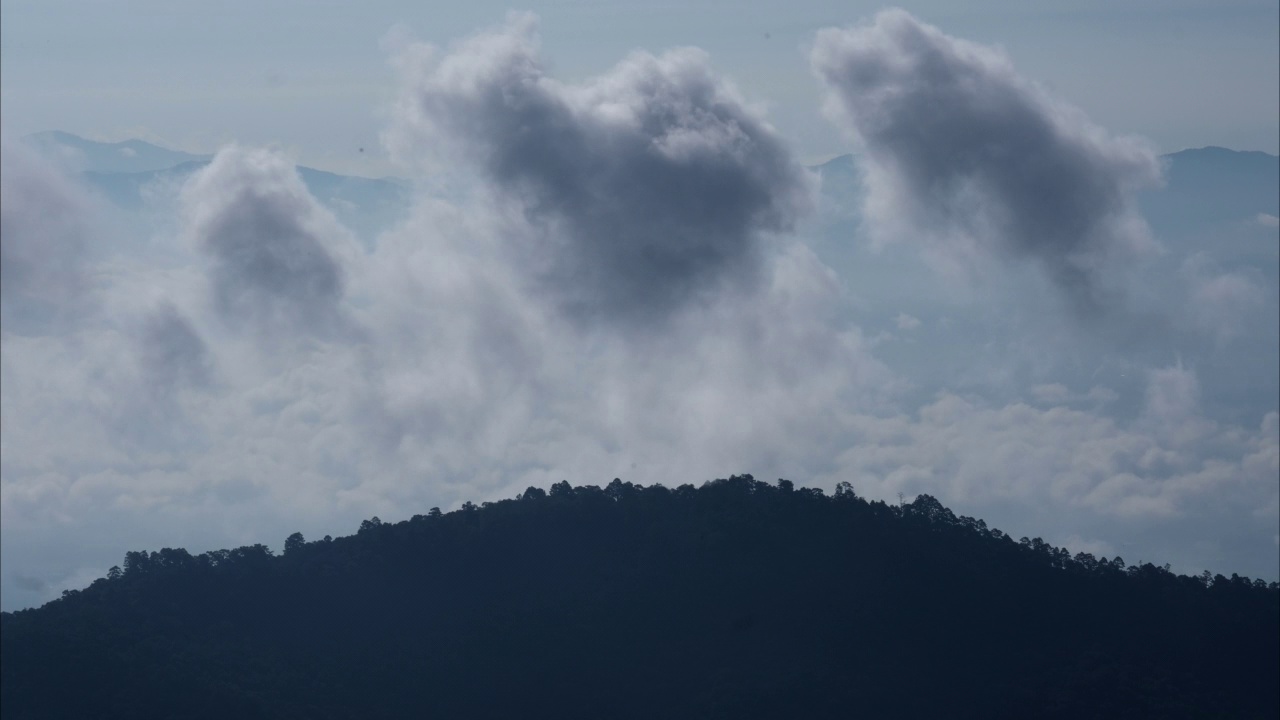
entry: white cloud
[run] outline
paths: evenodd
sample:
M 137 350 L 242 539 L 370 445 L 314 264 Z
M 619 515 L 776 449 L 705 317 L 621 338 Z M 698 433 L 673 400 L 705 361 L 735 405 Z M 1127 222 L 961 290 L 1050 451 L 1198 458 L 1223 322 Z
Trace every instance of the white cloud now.
M 1196 331 L 1212 338 L 1220 345 L 1249 331 L 1258 321 L 1257 312 L 1267 306 L 1267 293 L 1258 285 L 1264 276 L 1242 270 L 1223 271 L 1207 252 L 1201 251 L 1188 256 L 1182 263 L 1180 272 L 1186 287 L 1184 323 Z
M 42 332 L 74 320 L 91 310 L 92 281 L 83 265 L 95 211 L 89 196 L 69 177 L 24 146 L 2 139 L 0 149 L 4 171 L 0 179 L 0 317 L 10 332 Z
M 1067 387 L 1059 383 L 1049 383 L 1047 384 L 1040 384 L 1032 387 L 1031 392 L 1034 399 L 1038 402 L 1045 404 L 1058 404 L 1066 401 L 1071 397 Z
M 836 478 L 852 479 L 857 490 L 875 497 L 927 493 L 960 507 L 991 506 L 1012 502 L 1023 508 L 1040 508 L 1045 524 L 1062 523 L 1065 516 L 1086 517 L 1093 514 L 1118 518 L 1176 518 L 1202 511 L 1205 504 L 1239 503 L 1241 507 L 1272 506 L 1275 495 L 1275 414 L 1267 416 L 1258 434 L 1223 430 L 1197 413 L 1195 375 L 1182 367 L 1168 367 L 1150 372 L 1147 409 L 1138 421 L 1126 425 L 1093 411 L 1054 407 L 1042 410 L 1021 404 L 997 406 L 947 393 L 912 416 L 884 418 L 861 416 L 851 419 L 851 446 L 838 457 Z M 1055 396 L 1059 388 L 1041 388 Z
M 1265 292 L 1241 273 L 1224 273 L 1206 278 L 1195 278 L 1191 297 L 1191 318 L 1201 329 L 1222 339 L 1227 339 L 1244 331 L 1247 323 L 1247 312 L 1265 305 Z
M 811 57 L 813 69 L 828 89 L 828 113 L 852 134 L 865 154 L 867 194 L 864 210 L 874 235 L 882 240 L 924 236 L 949 261 L 973 271 L 990 255 L 1034 259 L 1080 310 L 1094 313 L 1110 302 L 1116 268 L 1154 247 L 1132 201 L 1135 190 L 1158 182 L 1159 166 L 1151 148 L 1139 140 L 1114 138 L 1084 118 L 1082 113 L 1019 76 L 1006 56 L 998 50 L 950 37 L 901 10 L 886 10 L 865 25 L 819 31 Z
M 899 313 L 895 319 L 896 326 L 901 330 L 905 330 L 909 331 L 917 328 L 921 325 L 921 321 L 919 319 L 905 313 Z

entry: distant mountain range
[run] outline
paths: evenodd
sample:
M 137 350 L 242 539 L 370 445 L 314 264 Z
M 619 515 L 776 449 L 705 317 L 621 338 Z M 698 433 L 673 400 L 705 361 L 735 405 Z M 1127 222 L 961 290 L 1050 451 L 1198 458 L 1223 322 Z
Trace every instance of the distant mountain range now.
M 114 143 L 95 142 L 63 131 L 48 131 L 25 136 L 22 141 L 46 154 L 59 158 L 70 166 L 80 170 L 101 173 L 137 173 L 170 169 L 185 163 L 208 162 L 212 155 L 200 155 L 167 149 L 141 140 L 132 139 Z
M 27 136 L 22 140 L 41 153 L 77 170 L 89 186 L 113 204 L 127 210 L 142 210 L 149 204 L 152 190 L 178 187 L 182 181 L 209 163 L 213 157 L 171 150 L 139 140 L 131 140 L 115 143 L 100 143 L 57 130 Z M 369 242 L 408 214 L 411 184 L 399 178 L 367 178 L 337 174 L 304 166 L 297 166 L 298 173 L 312 195 L 328 207 L 344 225 Z
M 1224 225 L 1257 223 L 1262 215 L 1280 217 L 1280 157 L 1260 152 L 1243 152 L 1217 147 L 1184 150 L 1163 156 L 1166 165 L 1165 186 L 1142 193 L 1139 205 L 1158 236 L 1172 240 L 1211 229 L 1221 231 Z M 28 135 L 22 140 L 42 153 L 80 171 L 87 183 L 114 204 L 131 211 L 145 207 L 148 189 L 169 181 L 181 181 L 209 162 L 212 157 L 168 149 L 137 139 L 113 143 L 97 142 L 58 130 Z M 298 172 L 313 195 L 331 209 L 340 220 L 359 235 L 370 240 L 407 214 L 410 197 L 410 183 L 397 178 L 367 178 L 337 174 L 299 165 Z M 829 202 L 851 208 L 861 192 L 857 157 L 844 155 L 812 167 L 823 179 L 823 195 Z
M 1280 213 L 1280 157 L 1261 152 L 1246 152 L 1217 147 L 1206 147 L 1166 155 L 1165 185 L 1162 189 L 1144 193 L 1141 199 L 1143 212 L 1156 231 L 1236 222 L 1242 220 L 1256 220 L 1259 212 L 1276 218 Z

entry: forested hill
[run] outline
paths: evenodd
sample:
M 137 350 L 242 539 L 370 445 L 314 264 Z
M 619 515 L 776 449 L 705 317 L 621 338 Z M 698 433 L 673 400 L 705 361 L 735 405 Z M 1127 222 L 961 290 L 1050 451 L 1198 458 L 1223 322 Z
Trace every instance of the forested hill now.
M 827 718 L 1275 718 L 1280 715 L 1280 590 L 1241 578 L 1176 576 L 1161 567 L 1068 553 L 1037 540 L 1015 540 L 971 518 L 957 517 L 929 495 L 899 506 L 864 501 L 843 483 L 835 496 L 741 476 L 693 487 L 639 487 L 616 480 L 604 488 L 555 485 L 549 494 L 532 488 L 516 499 L 421 515 L 397 524 L 366 521 L 355 536 L 308 542 L 294 534 L 280 557 L 261 545 L 193 556 L 181 549 L 128 553 L 123 570 L 37 609 L 2 615 L 0 705 L 4 718 Z

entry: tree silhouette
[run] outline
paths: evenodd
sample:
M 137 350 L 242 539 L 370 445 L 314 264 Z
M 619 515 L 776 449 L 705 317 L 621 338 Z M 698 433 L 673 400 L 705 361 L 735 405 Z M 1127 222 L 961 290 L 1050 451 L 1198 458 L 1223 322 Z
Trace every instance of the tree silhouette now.
M 1280 715 L 1280 588 L 1236 575 L 1176 576 L 1163 566 L 1068 553 L 1037 538 L 1014 540 L 974 518 L 959 517 L 928 494 L 896 506 L 857 497 L 850 484 L 837 484 L 834 495 L 742 475 L 694 485 L 640 487 L 617 479 L 602 487 L 564 483 L 449 513 L 431 512 L 399 523 L 365 520 L 356 534 L 309 544 L 295 532 L 278 558 L 263 544 L 191 555 L 184 550 L 132 551 L 105 578 L 36 609 L 0 614 L 0 695 L 4 717 L 364 718 L 439 717 L 684 718 L 919 718 L 1271 718 Z

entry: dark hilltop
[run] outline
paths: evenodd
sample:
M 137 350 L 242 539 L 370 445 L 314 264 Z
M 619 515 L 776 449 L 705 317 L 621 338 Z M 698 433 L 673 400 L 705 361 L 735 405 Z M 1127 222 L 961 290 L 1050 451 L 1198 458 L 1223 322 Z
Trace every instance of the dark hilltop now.
M 262 544 L 194 556 L 181 549 L 129 553 L 108 576 L 37 609 L 2 614 L 0 705 L 4 718 L 1032 718 L 1274 718 L 1280 715 L 1280 591 L 1275 583 L 1218 575 L 1180 576 L 1154 564 L 1075 554 L 1034 539 L 1014 539 L 974 518 L 958 517 L 927 494 L 898 505 L 863 500 L 844 482 L 833 497 L 783 481 L 765 484 L 745 474 L 695 487 L 642 487 L 616 480 L 604 487 L 557 484 L 547 493 L 532 487 L 517 498 L 443 513 L 436 509 L 395 525 L 367 519 L 354 536 L 309 541 L 294 533 L 279 556 Z

